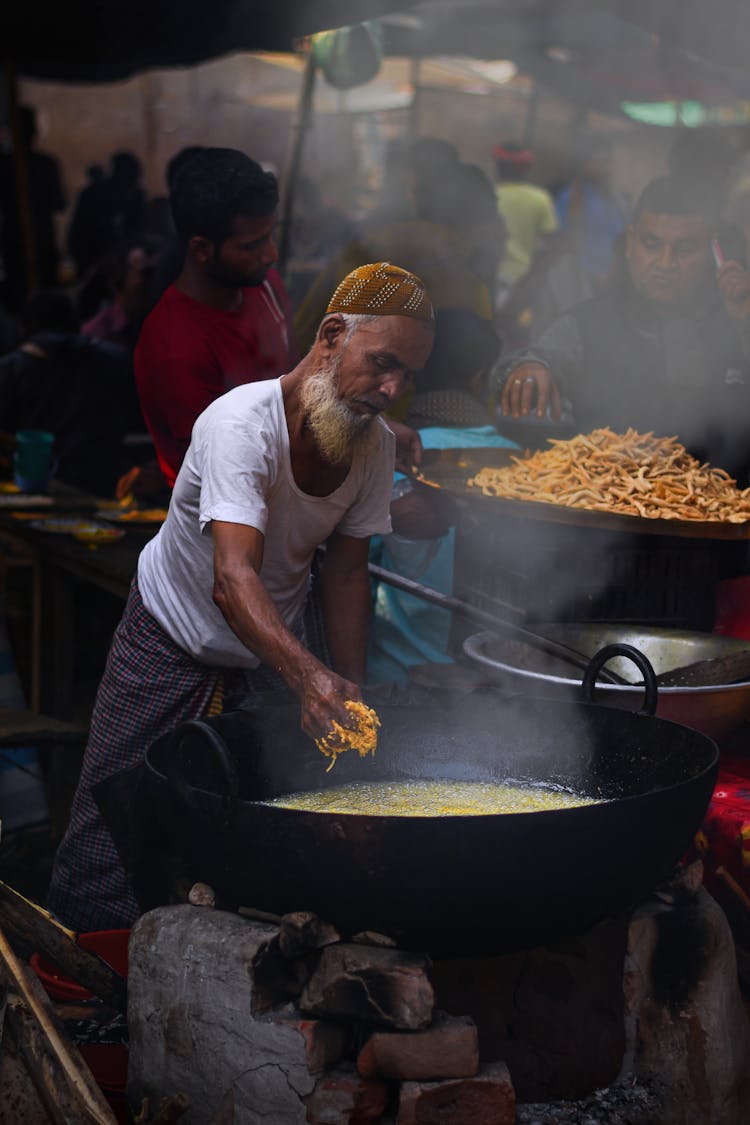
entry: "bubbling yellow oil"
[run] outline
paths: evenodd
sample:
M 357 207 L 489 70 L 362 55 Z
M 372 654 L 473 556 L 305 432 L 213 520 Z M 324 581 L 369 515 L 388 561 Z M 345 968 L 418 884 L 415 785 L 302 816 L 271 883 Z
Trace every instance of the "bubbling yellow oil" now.
M 490 782 L 423 779 L 375 782 L 355 782 L 326 789 L 285 794 L 264 802 L 278 807 L 305 811 L 373 816 L 433 817 L 497 815 L 559 810 L 600 803 L 596 798 L 587 797 L 559 787 L 530 786 L 506 782 Z

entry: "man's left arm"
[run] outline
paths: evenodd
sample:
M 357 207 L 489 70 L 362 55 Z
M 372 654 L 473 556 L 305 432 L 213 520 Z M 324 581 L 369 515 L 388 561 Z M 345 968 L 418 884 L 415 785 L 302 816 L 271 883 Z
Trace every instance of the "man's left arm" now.
M 357 538 L 336 532 L 328 539 L 320 579 L 326 640 L 333 670 L 343 677 L 359 684 L 364 681 L 372 601 L 368 568 L 369 538 Z

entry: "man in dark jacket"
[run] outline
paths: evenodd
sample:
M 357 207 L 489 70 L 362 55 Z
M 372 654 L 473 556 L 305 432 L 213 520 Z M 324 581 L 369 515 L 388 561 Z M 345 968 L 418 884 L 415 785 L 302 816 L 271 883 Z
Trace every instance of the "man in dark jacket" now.
M 735 261 L 722 262 L 721 248 L 711 246 L 717 223 L 704 196 L 675 179 L 661 177 L 645 188 L 627 232 L 624 265 L 608 289 L 556 320 L 529 351 L 515 355 L 504 365 L 496 385 L 503 413 L 517 417 L 529 414 L 560 416 L 563 398 L 569 400 L 577 429 L 584 432 L 600 426 L 678 436 L 693 455 L 725 469 L 746 485 L 750 466 L 750 275 Z

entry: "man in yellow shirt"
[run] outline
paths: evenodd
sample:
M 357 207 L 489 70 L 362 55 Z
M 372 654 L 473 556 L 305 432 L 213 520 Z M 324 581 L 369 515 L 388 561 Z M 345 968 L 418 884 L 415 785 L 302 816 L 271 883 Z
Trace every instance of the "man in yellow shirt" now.
M 496 145 L 493 151 L 496 168 L 496 194 L 499 211 L 506 225 L 508 237 L 505 254 L 499 266 L 499 280 L 502 287 L 510 289 L 529 271 L 534 259 L 545 242 L 558 228 L 554 203 L 550 194 L 543 188 L 527 181 L 533 158 L 532 152 L 514 143 Z

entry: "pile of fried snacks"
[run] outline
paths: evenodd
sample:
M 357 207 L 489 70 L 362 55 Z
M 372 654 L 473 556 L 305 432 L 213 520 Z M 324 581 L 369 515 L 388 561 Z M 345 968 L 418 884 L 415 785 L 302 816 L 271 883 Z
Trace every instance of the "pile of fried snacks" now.
M 332 722 L 332 732 L 323 737 L 316 739 L 316 745 L 323 754 L 332 759 L 325 772 L 330 772 L 335 763 L 337 756 L 351 749 L 356 749 L 362 759 L 369 754 L 374 755 L 377 745 L 377 729 L 381 725 L 376 712 L 361 702 L 347 700 L 344 705 L 354 719 L 354 725 L 345 727 L 336 720 Z
M 537 452 L 528 458 L 514 457 L 512 465 L 501 468 L 483 468 L 467 482 L 488 496 L 543 503 L 650 518 L 743 523 L 750 520 L 750 489 L 740 490 L 726 471 L 697 462 L 674 437 L 656 437 L 651 433 L 641 434 L 632 429 L 621 435 L 604 428 L 566 440 L 550 440 L 551 449 Z

